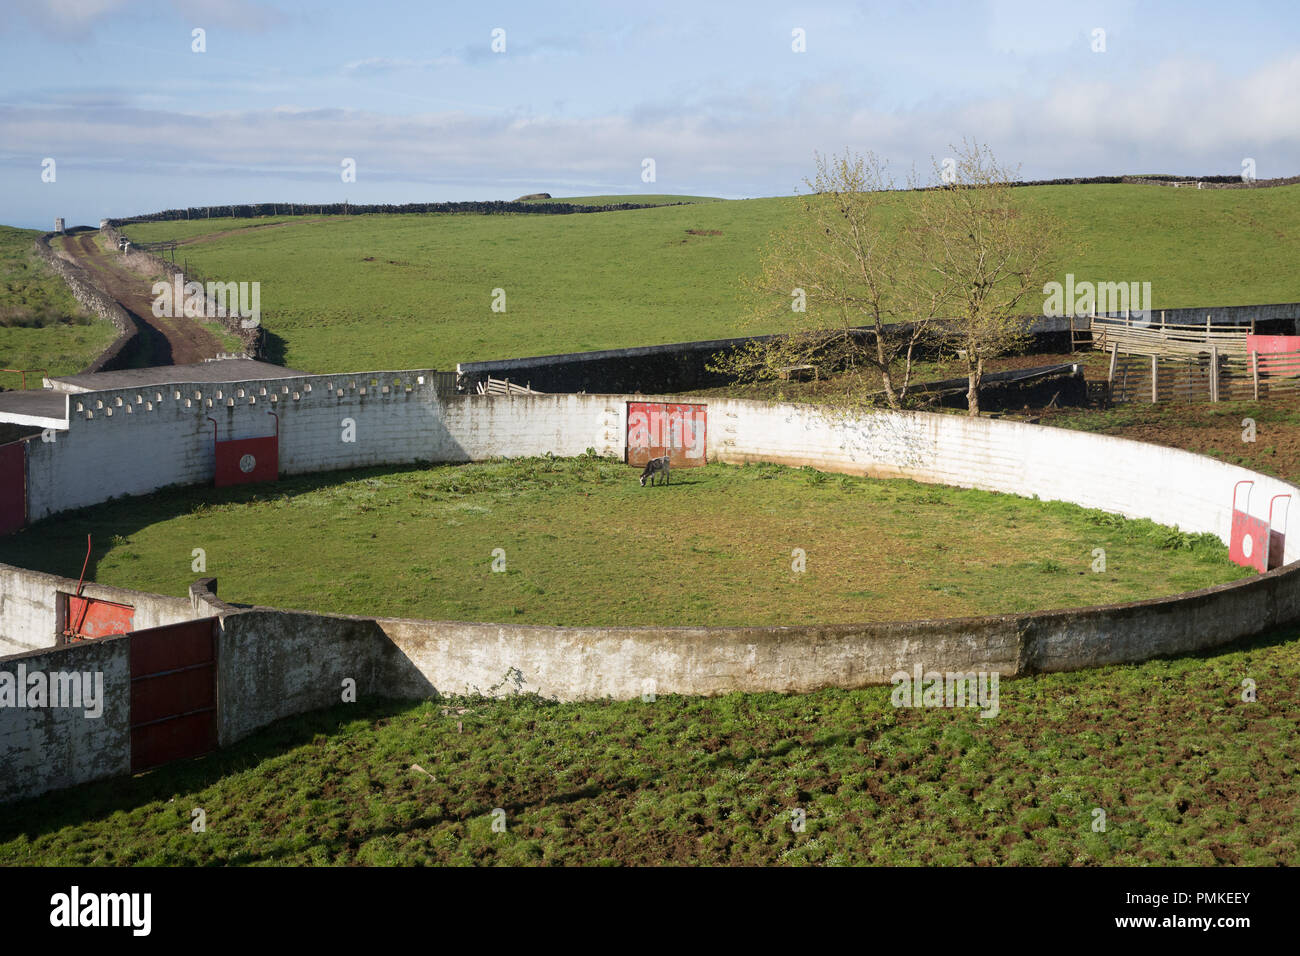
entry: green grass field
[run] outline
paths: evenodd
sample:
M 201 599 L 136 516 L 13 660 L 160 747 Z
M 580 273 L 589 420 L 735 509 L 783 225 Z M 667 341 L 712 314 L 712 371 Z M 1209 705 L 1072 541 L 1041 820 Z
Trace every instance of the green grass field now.
M 81 372 L 116 338 L 117 332 L 111 324 L 89 314 L 75 300 L 61 278 L 44 264 L 31 249 L 39 231 L 0 226 L 0 368 L 45 369 L 53 376 Z M 20 388 L 21 376 L 4 372 L 0 377 L 0 385 L 10 388 Z M 40 387 L 40 374 L 28 377 L 28 387 Z
M 84 558 L 87 532 L 96 544 L 88 578 L 101 583 L 185 596 L 196 577 L 215 575 L 227 600 L 349 614 L 564 625 L 738 625 L 941 618 L 1109 603 L 1160 596 L 1234 580 L 1252 572 L 1231 563 L 1219 540 L 1054 502 L 1047 503 L 1001 494 L 759 465 L 679 469 L 671 485 L 641 488 L 634 469 L 605 458 L 503 460 L 462 466 L 341 472 L 286 480 L 273 488 L 175 490 L 62 515 L 0 540 L 0 561 L 76 577 Z M 191 571 L 193 548 L 205 549 L 206 572 Z M 1095 547 L 1107 550 L 1104 574 L 1091 571 Z M 506 571 L 492 571 L 493 551 L 505 550 Z M 795 548 L 806 553 L 806 571 L 793 571 Z
M 1300 865 L 1300 749 L 1293 717 L 1300 705 L 1300 635 L 1291 631 L 1218 653 L 1000 682 L 998 717 L 982 718 L 978 709 L 893 708 L 888 687 L 794 695 L 763 694 L 559 704 L 530 696 L 401 704 L 371 699 L 284 721 L 231 748 L 134 777 L 91 784 L 0 808 L 0 865 L 704 864 L 1087 865 Z M 1258 701 L 1242 702 L 1242 680 L 1257 683 Z M 195 807 L 206 813 L 205 832 L 191 831 Z M 793 829 L 796 809 L 806 815 L 802 833 Z
M 261 282 L 265 328 L 282 342 L 285 363 L 312 372 L 382 368 L 451 367 L 457 362 L 714 338 L 770 331 L 747 319 L 740 280 L 757 272 L 762 245 L 798 208 L 793 198 L 706 202 L 633 211 L 549 216 L 424 215 L 200 220 L 128 225 L 126 232 L 139 241 L 194 240 L 177 250 L 209 278 Z M 1177 190 L 1135 185 L 1023 187 L 1015 196 L 1063 217 L 1082 251 L 1059 269 L 1081 280 L 1151 281 L 1154 308 L 1298 301 L 1300 296 L 1300 186 L 1252 190 Z M 506 291 L 506 313 L 492 312 L 493 289 Z M 910 195 L 900 193 L 894 201 L 903 215 Z
M 621 195 L 608 195 L 571 197 L 553 196 L 549 199 L 526 200 L 531 203 L 563 203 L 586 206 L 600 206 L 627 203 L 646 205 L 665 205 L 683 203 L 700 203 L 724 201 L 713 197 L 664 194 L 625 194 Z

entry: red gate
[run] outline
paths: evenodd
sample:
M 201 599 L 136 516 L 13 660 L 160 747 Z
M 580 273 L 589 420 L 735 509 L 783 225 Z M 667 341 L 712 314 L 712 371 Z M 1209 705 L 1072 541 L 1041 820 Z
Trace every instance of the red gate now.
M 61 644 L 101 638 L 111 635 L 128 633 L 132 630 L 134 613 L 133 607 L 103 600 L 70 594 L 61 594 L 62 604 L 61 612 L 63 625 L 58 639 Z
M 627 444 L 626 459 L 628 464 L 641 467 L 652 458 L 668 455 L 673 468 L 706 465 L 707 406 L 702 404 L 675 404 L 644 402 L 628 402 Z
M 1276 495 L 1269 501 L 1269 515 L 1267 519 L 1251 516 L 1248 511 L 1250 494 L 1254 481 L 1244 480 L 1234 484 L 1232 519 L 1230 537 L 1230 559 L 1240 565 L 1254 568 L 1262 573 L 1282 565 L 1284 559 L 1286 519 L 1282 523 L 1280 530 L 1274 527 L 1273 515 L 1277 501 L 1285 499 L 1288 503 L 1287 512 L 1289 517 L 1289 494 Z M 1244 508 L 1237 508 L 1238 489 L 1243 485 L 1247 486 L 1246 504 Z
M 174 760 L 206 754 L 217 747 L 217 618 L 209 618 L 133 632 L 130 637 L 130 721 L 132 773 Z
M 217 487 L 278 480 L 278 416 L 271 412 L 267 412 L 276 420 L 275 435 L 256 438 L 217 440 L 217 422 L 209 417 L 214 426 L 214 451 L 215 467 L 214 482 Z
M 26 518 L 26 474 L 25 461 L 26 441 L 20 441 L 0 446 L 0 535 L 7 534 L 24 526 Z

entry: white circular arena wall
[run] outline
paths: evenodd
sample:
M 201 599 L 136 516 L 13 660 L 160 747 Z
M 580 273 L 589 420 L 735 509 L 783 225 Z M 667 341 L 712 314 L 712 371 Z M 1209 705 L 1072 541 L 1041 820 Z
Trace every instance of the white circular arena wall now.
M 186 598 L 87 584 L 84 595 L 132 606 L 137 629 L 216 617 L 217 742 L 224 747 L 281 718 L 338 704 L 343 681 L 353 681 L 357 694 L 401 698 L 517 690 L 562 699 L 852 688 L 889 682 L 900 670 L 1011 676 L 1124 662 L 1215 647 L 1300 620 L 1300 547 L 1286 525 L 1285 567 L 1229 584 L 1140 602 L 959 619 L 763 627 L 552 627 L 341 616 L 227 604 L 217 596 L 215 579 L 196 580 Z M 66 415 L 43 423 L 54 431 L 26 442 L 28 521 L 124 496 L 213 480 L 213 418 L 223 439 L 269 436 L 279 422 L 281 474 L 427 462 L 461 462 L 506 456 L 624 454 L 628 403 L 649 400 L 641 395 L 459 396 L 449 374 L 420 370 L 108 390 L 68 395 Z M 656 395 L 653 400 L 707 405 L 707 458 L 730 463 L 762 461 L 870 476 L 903 478 L 1059 500 L 1229 538 L 1234 483 L 1254 481 L 1250 512 L 1264 517 L 1269 497 L 1300 490 L 1274 478 L 1188 452 L 1086 433 L 961 415 L 878 412 L 843 421 L 816 407 Z M 56 647 L 60 596 L 76 590 L 76 580 L 0 564 L 0 663 L 0 671 L 92 671 L 106 675 L 103 717 L 85 721 L 76 710 L 0 708 L 0 760 L 15 771 L 0 775 L 0 802 L 131 771 L 130 634 Z
M 1121 605 L 953 620 L 748 628 L 566 628 L 354 618 L 233 607 L 204 592 L 194 599 L 195 613 L 217 613 L 248 654 L 259 643 L 326 660 L 334 631 L 365 622 L 382 637 L 374 678 L 376 689 L 461 692 L 498 685 L 504 672 L 523 674 L 523 688 L 562 699 L 639 696 L 650 679 L 660 693 L 795 690 L 880 683 L 918 662 L 937 669 L 991 669 L 1007 675 L 1134 660 L 1223 644 L 1300 618 L 1300 543 L 1288 532 L 1284 568 L 1217 588 Z M 212 418 L 225 439 L 270 435 L 278 418 L 282 475 L 368 466 L 542 455 L 624 454 L 628 404 L 648 396 L 565 394 L 498 396 L 457 396 L 447 373 L 417 370 L 312 376 L 224 384 L 198 383 L 73 394 L 57 440 L 28 442 L 29 520 L 115 498 L 213 478 Z M 735 463 L 762 461 L 879 477 L 898 477 L 1063 501 L 1229 539 L 1234 483 L 1253 480 L 1252 512 L 1262 515 L 1272 495 L 1300 493 L 1283 481 L 1189 452 L 1077 431 L 959 415 L 880 411 L 845 420 L 815 406 L 657 395 L 652 400 L 706 404 L 708 460 Z M 0 604 L 0 648 L 34 649 L 30 635 L 47 623 L 28 592 L 50 591 L 49 584 L 21 584 L 22 569 L 5 568 L 10 587 L 25 587 L 25 601 Z M 291 621 L 304 640 L 267 631 Z M 180 603 L 153 595 L 151 607 Z M 349 421 L 356 440 L 343 440 Z M 297 694 L 286 677 L 284 694 Z

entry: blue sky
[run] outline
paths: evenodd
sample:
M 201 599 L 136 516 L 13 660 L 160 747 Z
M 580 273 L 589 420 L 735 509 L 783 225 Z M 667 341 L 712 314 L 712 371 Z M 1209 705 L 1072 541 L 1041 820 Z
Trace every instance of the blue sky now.
M 486 3 L 199 0 L 7 0 L 0 33 L 0 223 L 49 228 L 58 214 L 77 224 L 176 206 L 258 202 L 394 202 L 508 198 L 539 190 L 558 195 L 661 192 L 743 197 L 791 194 L 811 172 L 814 151 L 873 150 L 902 178 L 966 137 L 980 139 L 1027 178 L 1150 172 L 1237 174 L 1249 156 L 1260 178 L 1300 174 L 1300 5 L 1282 2 L 1221 4 L 992 0 L 874 3 Z M 356 182 L 341 181 L 343 159 L 356 160 Z M 642 160 L 655 159 L 656 182 L 642 182 Z M 191 51 L 195 28 L 205 30 L 206 53 Z M 492 52 L 492 31 L 505 30 L 505 53 Z M 44 159 L 55 160 L 55 182 L 41 181 Z M 793 30 L 804 30 L 806 52 L 792 51 Z M 1097 28 L 1105 31 L 1105 52 L 1092 50 Z

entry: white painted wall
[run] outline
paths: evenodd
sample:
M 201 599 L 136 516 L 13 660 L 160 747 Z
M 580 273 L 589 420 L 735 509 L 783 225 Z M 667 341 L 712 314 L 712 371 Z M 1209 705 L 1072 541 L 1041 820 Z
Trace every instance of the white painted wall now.
M 321 376 L 227 385 L 192 384 L 86 393 L 72 397 L 68 427 L 52 442 L 29 442 L 29 514 L 31 520 L 124 495 L 144 494 L 169 485 L 208 483 L 213 474 L 212 422 L 216 418 L 222 438 L 268 435 L 276 428 L 268 410 L 280 416 L 281 472 L 286 474 L 423 461 L 451 462 L 536 455 L 574 456 L 594 447 L 602 455 L 624 456 L 627 403 L 646 396 L 555 395 L 438 397 L 432 370 Z M 1253 480 L 1249 511 L 1266 518 L 1270 497 L 1300 491 L 1280 480 L 1188 452 L 1084 432 L 960 415 L 876 412 L 847 423 L 816 407 L 674 396 L 665 400 L 704 402 L 709 406 L 708 453 L 711 461 L 766 461 L 883 477 L 897 477 L 1060 500 L 1229 538 L 1234 481 Z M 1287 533 L 1286 561 L 1300 559 L 1300 537 Z M 355 421 L 356 442 L 343 442 L 345 418 Z M 1288 532 L 1296 526 L 1282 503 L 1277 516 Z

